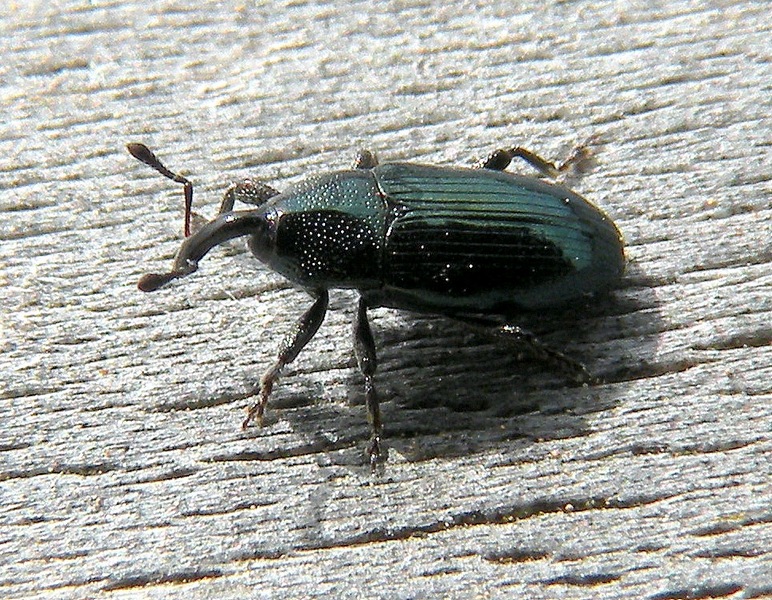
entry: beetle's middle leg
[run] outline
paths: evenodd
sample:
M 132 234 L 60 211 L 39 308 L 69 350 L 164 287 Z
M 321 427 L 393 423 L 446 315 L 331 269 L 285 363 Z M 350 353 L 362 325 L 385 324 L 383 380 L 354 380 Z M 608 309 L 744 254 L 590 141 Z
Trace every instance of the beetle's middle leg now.
M 368 450 L 370 459 L 371 469 L 375 470 L 381 455 L 380 448 L 380 442 L 382 427 L 379 404 L 373 380 L 373 376 L 377 367 L 377 361 L 374 341 L 367 317 L 367 306 L 365 300 L 360 297 L 354 329 L 354 341 L 355 353 L 360 370 L 364 376 L 365 382 L 365 396 L 368 416 L 371 426 L 371 440 Z
M 494 151 L 485 159 L 478 164 L 476 168 L 481 168 L 500 171 L 505 170 L 514 158 L 521 158 L 547 177 L 554 179 L 573 166 L 580 163 L 588 158 L 590 151 L 586 146 L 579 146 L 558 166 L 529 150 L 518 146 L 506 149 L 498 149 Z
M 260 380 L 259 391 L 259 397 L 256 403 L 249 407 L 247 415 L 242 424 L 242 428 L 246 428 L 251 421 L 255 420 L 258 424 L 262 424 L 262 419 L 268 399 L 283 367 L 293 361 L 318 330 L 325 316 L 329 300 L 329 296 L 327 290 L 318 290 L 316 294 L 316 299 L 312 306 L 306 311 L 281 344 L 277 361 L 263 375 Z

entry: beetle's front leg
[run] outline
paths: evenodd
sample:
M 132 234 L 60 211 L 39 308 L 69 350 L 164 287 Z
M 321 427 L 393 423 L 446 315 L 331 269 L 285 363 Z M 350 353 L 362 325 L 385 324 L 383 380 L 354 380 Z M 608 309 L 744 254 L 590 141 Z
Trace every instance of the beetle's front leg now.
M 374 471 L 381 457 L 380 442 L 382 427 L 379 404 L 373 380 L 373 376 L 377 367 L 377 361 L 374 341 L 367 317 L 367 306 L 365 300 L 360 297 L 354 329 L 354 343 L 355 353 L 360 370 L 364 376 L 365 382 L 365 397 L 369 421 L 371 425 L 371 439 L 368 451 L 372 471 Z
M 517 326 L 509 324 L 504 324 L 495 331 L 500 335 L 508 337 L 528 346 L 540 360 L 544 360 L 559 366 L 567 372 L 572 373 L 578 383 L 589 383 L 594 380 L 584 365 L 579 362 L 574 360 L 563 353 L 544 344 L 533 334 Z
M 261 377 L 259 389 L 259 397 L 256 403 L 249 407 L 247 416 L 242 424 L 242 428 L 246 428 L 253 419 L 262 426 L 262 419 L 268 399 L 283 367 L 293 361 L 318 330 L 325 316 L 329 300 L 329 296 L 327 290 L 318 290 L 313 293 L 317 297 L 313 305 L 306 311 L 281 344 L 277 361 Z
M 236 201 L 256 206 L 260 206 L 270 198 L 279 194 L 277 190 L 262 182 L 250 179 L 246 179 L 238 183 L 233 184 L 225 191 L 218 214 L 222 214 L 233 210 Z

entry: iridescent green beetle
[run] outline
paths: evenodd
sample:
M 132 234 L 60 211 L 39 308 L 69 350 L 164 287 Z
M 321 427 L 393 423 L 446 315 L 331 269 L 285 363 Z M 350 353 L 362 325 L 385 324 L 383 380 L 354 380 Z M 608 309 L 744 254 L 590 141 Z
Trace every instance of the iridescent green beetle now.
M 373 431 L 368 451 L 373 469 L 380 459 L 381 418 L 373 378 L 376 368 L 375 346 L 366 313 L 368 308 L 387 307 L 442 315 L 477 324 L 490 325 L 495 331 L 531 344 L 541 355 L 563 364 L 583 379 L 590 379 L 583 365 L 541 344 L 513 322 L 525 311 L 553 309 L 613 288 L 623 273 L 625 263 L 622 237 L 616 226 L 600 209 L 569 189 L 534 178 L 503 172 L 514 157 L 521 157 L 548 176 L 557 175 L 556 166 L 520 147 L 495 151 L 476 168 L 453 168 L 401 163 L 378 164 L 373 152 L 360 152 L 353 169 L 315 175 L 281 193 L 266 184 L 247 179 L 227 189 L 218 216 L 190 236 L 191 182 L 167 169 L 143 144 L 128 144 L 131 155 L 185 186 L 186 207 L 185 238 L 170 273 L 144 275 L 138 288 L 149 292 L 197 270 L 199 261 L 216 245 L 235 237 L 248 236 L 248 246 L 259 260 L 309 293 L 315 300 L 281 345 L 277 361 L 263 375 L 243 426 L 254 420 L 260 424 L 271 391 L 283 367 L 294 360 L 325 319 L 330 288 L 354 288 L 360 295 L 355 327 L 355 354 L 365 381 L 366 406 Z M 255 206 L 251 210 L 233 211 L 236 200 Z

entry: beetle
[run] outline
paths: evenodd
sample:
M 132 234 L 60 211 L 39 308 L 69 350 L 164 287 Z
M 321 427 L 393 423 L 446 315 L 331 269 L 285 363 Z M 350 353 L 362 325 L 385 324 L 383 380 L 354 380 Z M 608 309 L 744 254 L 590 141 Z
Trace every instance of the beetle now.
M 616 226 L 599 208 L 568 188 L 536 178 L 504 172 L 514 158 L 521 158 L 552 179 L 564 169 L 519 146 L 497 150 L 473 168 L 444 167 L 400 162 L 381 163 L 371 151 L 359 151 L 352 169 L 313 175 L 282 193 L 268 185 L 248 178 L 226 189 L 217 217 L 190 235 L 192 183 L 166 168 L 145 145 L 134 143 L 126 146 L 133 156 L 185 187 L 185 238 L 176 255 L 173 268 L 168 273 L 143 275 L 137 286 L 146 293 L 198 270 L 199 261 L 214 247 L 230 239 L 246 235 L 249 248 L 258 259 L 315 298 L 281 344 L 276 362 L 266 370 L 252 394 L 257 396 L 242 424 L 245 429 L 252 420 L 261 425 L 268 399 L 283 368 L 294 360 L 316 333 L 325 317 L 330 288 L 353 288 L 360 293 L 354 326 L 354 348 L 358 366 L 364 378 L 366 407 L 372 431 L 367 453 L 373 470 L 381 459 L 382 424 L 374 380 L 377 362 L 375 346 L 366 310 L 380 306 L 434 314 L 489 327 L 492 331 L 530 345 L 541 356 L 572 370 L 581 382 L 591 380 L 581 363 L 543 345 L 513 321 L 524 312 L 554 309 L 612 289 L 621 277 L 625 263 L 622 235 Z M 234 210 L 236 200 L 254 206 L 248 210 Z

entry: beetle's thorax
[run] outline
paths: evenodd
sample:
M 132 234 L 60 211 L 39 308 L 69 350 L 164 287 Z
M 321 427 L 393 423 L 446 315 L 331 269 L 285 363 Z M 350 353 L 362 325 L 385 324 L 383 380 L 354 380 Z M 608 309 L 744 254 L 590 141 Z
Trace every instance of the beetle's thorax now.
M 342 171 L 311 177 L 270 200 L 265 207 L 265 211 L 273 211 L 270 248 L 253 239 L 249 240 L 252 251 L 274 270 L 296 283 L 306 287 L 324 288 L 343 287 L 359 288 L 379 285 L 381 270 L 381 257 L 386 225 L 385 201 L 380 194 L 371 171 L 367 170 Z

